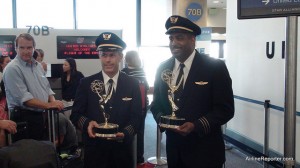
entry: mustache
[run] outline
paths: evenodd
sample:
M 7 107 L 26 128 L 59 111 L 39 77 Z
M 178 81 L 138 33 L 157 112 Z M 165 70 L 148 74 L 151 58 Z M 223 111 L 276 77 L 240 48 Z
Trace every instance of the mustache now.
M 170 49 L 180 49 L 182 47 L 175 45 L 170 47 L 172 48 Z

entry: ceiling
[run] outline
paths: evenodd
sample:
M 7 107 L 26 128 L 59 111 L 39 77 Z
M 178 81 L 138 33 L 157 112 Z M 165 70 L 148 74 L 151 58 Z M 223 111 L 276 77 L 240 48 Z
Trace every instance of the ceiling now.
M 226 4 L 227 2 L 226 1 L 228 0 L 207 0 L 207 7 L 210 8 L 226 8 Z

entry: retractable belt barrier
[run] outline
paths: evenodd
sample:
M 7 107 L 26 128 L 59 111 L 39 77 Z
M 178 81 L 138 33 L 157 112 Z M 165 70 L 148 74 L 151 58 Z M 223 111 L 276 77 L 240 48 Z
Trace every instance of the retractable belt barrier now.
M 13 135 L 12 134 L 8 134 L 8 143 L 9 145 L 16 141 L 23 139 L 48 140 L 46 139 L 48 139 L 55 145 L 56 136 L 55 131 L 59 136 L 59 117 L 58 113 L 59 113 L 58 109 L 54 108 L 52 109 L 48 109 L 42 112 L 43 111 L 35 111 L 24 109 L 18 108 L 18 107 L 11 110 L 9 112 L 9 119 L 17 123 L 17 133 Z M 46 135 L 45 134 L 44 129 L 48 129 L 48 136 Z M 55 120 L 57 125 L 57 130 L 55 130 Z M 59 137 L 57 141 L 60 141 Z
M 156 149 L 156 155 L 155 157 L 151 157 L 147 159 L 147 163 L 148 162 L 155 165 L 166 165 L 167 163 L 167 159 L 165 157 L 161 157 L 161 148 L 162 132 L 160 130 L 159 126 L 157 124 L 157 134 Z
M 264 130 L 265 128 L 264 135 L 264 143 L 263 154 L 268 157 L 269 157 L 269 133 L 270 117 L 270 100 L 265 100 L 264 106 L 265 112 L 265 126 Z M 269 166 L 267 162 L 263 162 L 263 164 L 264 168 L 268 168 Z
M 58 135 L 60 135 L 59 128 L 59 117 L 58 113 L 59 113 L 58 109 L 54 108 L 53 109 L 49 109 L 45 111 L 47 113 L 48 117 L 48 127 L 49 141 L 53 142 L 54 146 L 56 146 L 55 142 L 56 138 L 55 135 L 56 137 L 55 130 L 55 119 L 56 117 L 57 125 L 57 135 Z M 60 144 L 60 140 L 59 136 L 58 137 L 58 145 L 59 143 Z M 60 153 L 59 146 L 61 145 L 59 145 L 58 146 L 58 151 L 60 155 Z

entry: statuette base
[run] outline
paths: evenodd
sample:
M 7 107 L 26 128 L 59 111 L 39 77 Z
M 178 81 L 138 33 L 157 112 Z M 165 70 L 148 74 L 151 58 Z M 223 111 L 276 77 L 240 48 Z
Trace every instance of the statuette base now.
M 185 123 L 185 119 L 184 118 L 180 118 L 175 116 L 169 115 L 165 116 L 161 116 L 160 121 L 160 122 L 159 126 L 163 128 L 169 129 L 172 128 L 170 129 L 175 129 L 179 127 L 180 126 Z
M 116 124 L 110 123 L 103 123 L 99 124 L 99 127 L 95 128 L 94 129 L 94 130 L 96 137 L 105 138 L 117 137 L 116 136 L 117 131 L 118 133 L 118 127 L 120 127 Z

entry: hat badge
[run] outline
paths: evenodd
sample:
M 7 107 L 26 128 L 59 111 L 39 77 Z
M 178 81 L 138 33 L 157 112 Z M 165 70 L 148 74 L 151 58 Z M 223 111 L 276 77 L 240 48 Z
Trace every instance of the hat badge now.
M 178 17 L 170 17 L 170 22 L 174 24 L 175 23 L 178 21 Z
M 111 34 L 103 34 L 103 39 L 105 40 L 109 40 L 111 38 Z

